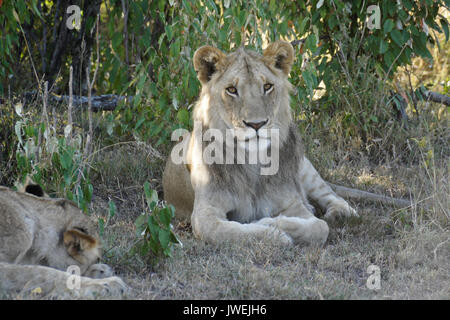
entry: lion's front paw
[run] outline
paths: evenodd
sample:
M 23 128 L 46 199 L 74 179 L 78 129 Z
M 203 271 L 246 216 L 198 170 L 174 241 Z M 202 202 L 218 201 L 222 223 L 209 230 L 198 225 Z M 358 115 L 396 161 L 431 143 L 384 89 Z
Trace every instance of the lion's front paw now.
M 123 281 L 123 280 L 118 277 L 108 277 L 110 278 L 98 279 L 92 279 L 85 281 L 82 285 L 82 297 L 89 297 L 93 298 L 101 296 L 116 297 L 121 297 L 128 292 L 129 288 L 127 286 Z
M 336 201 L 333 201 L 327 209 L 325 216 L 324 214 L 324 219 L 328 221 L 333 221 L 341 217 L 359 217 L 355 209 L 352 208 L 345 200 L 341 199 L 337 199 Z
M 282 245 L 289 246 L 293 244 L 294 242 L 291 236 L 287 233 L 280 229 L 278 219 L 270 218 L 263 218 L 256 223 L 259 224 L 265 225 L 271 227 L 271 228 L 267 230 L 267 234 L 266 235 L 273 239 L 276 243 L 278 243 Z

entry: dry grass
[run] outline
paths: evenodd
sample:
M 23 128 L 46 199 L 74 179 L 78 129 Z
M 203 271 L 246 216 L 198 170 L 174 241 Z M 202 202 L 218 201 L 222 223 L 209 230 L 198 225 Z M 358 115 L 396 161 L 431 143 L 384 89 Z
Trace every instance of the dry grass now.
M 175 223 L 176 232 L 183 243 L 183 247 L 177 247 L 172 258 L 155 261 L 147 261 L 131 252 L 136 240 L 134 222 L 144 209 L 143 186 L 146 181 L 162 196 L 161 178 L 164 162 L 148 145 L 125 141 L 106 148 L 102 137 L 92 163 L 91 177 L 94 193 L 91 209 L 95 218 L 102 217 L 106 222 L 104 238 L 104 262 L 110 264 L 132 289 L 128 299 L 450 299 L 450 206 L 448 173 L 450 153 L 448 122 L 448 111 L 440 112 L 442 106 L 420 105 L 421 114 L 412 116 L 409 132 L 385 132 L 381 140 L 363 149 L 329 130 L 312 128 L 303 137 L 308 156 L 324 179 L 334 183 L 395 197 L 412 198 L 421 205 L 403 209 L 364 202 L 352 203 L 358 210 L 360 218 L 337 222 L 330 226 L 330 237 L 323 248 L 294 246 L 289 248 L 280 247 L 270 242 L 208 244 L 194 238 L 188 223 Z M 366 283 L 369 276 L 366 269 L 371 265 L 377 265 L 381 271 L 381 290 L 367 289 Z M 114 200 L 118 211 L 112 219 L 108 218 L 108 200 Z M 103 134 L 102 117 L 98 116 L 94 125 L 97 134 Z M 168 150 L 159 150 L 166 155 Z
M 149 146 L 132 142 L 118 144 L 98 150 L 92 163 L 91 178 L 95 189 L 91 210 L 95 219 L 101 217 L 107 221 L 103 237 L 104 249 L 104 262 L 112 266 L 131 288 L 128 299 L 450 299 L 450 244 L 448 164 L 448 130 L 440 130 L 444 135 L 439 146 L 426 144 L 423 149 L 414 149 L 417 153 L 406 163 L 394 158 L 374 163 L 360 150 L 339 149 L 333 144 L 317 144 L 317 140 L 327 141 L 327 132 L 319 132 L 304 138 L 309 157 L 325 179 L 332 182 L 364 190 L 397 197 L 413 198 L 421 205 L 402 209 L 365 202 L 353 203 L 361 217 L 330 224 L 330 237 L 323 248 L 295 246 L 287 248 L 278 246 L 268 240 L 258 242 L 210 244 L 194 239 L 188 222 L 175 222 L 175 230 L 184 245 L 176 247 L 172 258 L 149 261 L 132 252 L 136 240 L 134 222 L 144 209 L 143 184 L 147 181 L 162 195 L 161 178 L 164 162 Z M 369 289 L 366 284 L 369 276 L 366 269 L 371 265 L 379 266 L 381 273 L 381 288 L 376 290 Z M 116 202 L 118 211 L 112 219 L 108 218 L 108 200 Z M 444 152 L 436 152 L 436 157 L 426 158 L 430 147 Z M 436 131 L 420 132 L 426 137 L 432 136 Z
M 309 158 L 324 178 L 330 182 L 395 197 L 412 198 L 421 205 L 402 209 L 365 202 L 351 203 L 359 210 L 360 218 L 337 222 L 331 225 L 329 239 L 323 248 L 294 246 L 289 248 L 280 247 L 270 242 L 208 244 L 194 238 L 188 223 L 175 223 L 175 231 L 183 243 L 183 247 L 176 247 L 173 257 L 154 262 L 131 253 L 136 240 L 134 222 L 144 209 L 143 185 L 147 180 L 162 198 L 161 176 L 165 161 L 150 146 L 133 142 L 121 142 L 111 146 L 98 148 L 92 163 L 91 180 L 94 187 L 94 195 L 90 210 L 96 218 L 102 217 L 107 222 L 104 236 L 104 262 L 110 264 L 132 289 L 127 299 L 450 299 L 450 245 L 448 161 L 450 155 L 448 121 L 448 114 L 438 114 L 428 105 L 429 113 L 423 112 L 415 127 L 408 134 L 416 139 L 408 138 L 409 156 L 395 156 L 395 152 L 387 152 L 374 161 L 367 153 L 342 141 L 332 141 L 329 132 L 316 130 L 303 137 Z M 381 271 L 381 290 L 371 290 L 365 285 L 369 276 L 366 269 L 371 265 L 377 265 Z M 112 219 L 108 218 L 108 200 L 116 202 L 118 211 Z M 386 148 L 395 148 L 394 142 Z
M 176 232 L 183 243 L 183 247 L 176 247 L 173 258 L 160 260 L 156 264 L 129 253 L 135 241 L 133 221 L 143 211 L 142 186 L 144 181 L 150 181 L 153 187 L 161 192 L 160 179 L 164 161 L 152 158 L 137 148 L 128 146 L 120 146 L 97 157 L 96 165 L 99 175 L 94 183 L 96 195 L 93 206 L 97 215 L 107 216 L 106 202 L 111 196 L 118 205 L 118 212 L 105 229 L 104 246 L 106 250 L 104 258 L 132 288 L 129 299 L 450 299 L 450 248 L 448 170 L 448 160 L 437 161 L 425 170 L 423 163 L 400 165 L 394 162 L 375 166 L 361 156 L 359 161 L 329 161 L 339 156 L 340 150 L 334 151 L 332 147 L 310 145 L 306 140 L 313 162 L 326 179 L 345 185 L 398 197 L 412 196 L 426 206 L 419 206 L 400 210 L 396 208 L 362 202 L 353 204 L 359 211 L 361 218 L 338 222 L 332 225 L 329 239 L 323 248 L 317 248 L 296 246 L 289 248 L 279 247 L 269 241 L 238 243 L 208 244 L 194 238 L 188 224 L 179 222 L 176 226 Z M 369 265 L 377 265 L 381 271 L 381 290 L 367 289 L 366 283 L 369 276 L 367 269 Z

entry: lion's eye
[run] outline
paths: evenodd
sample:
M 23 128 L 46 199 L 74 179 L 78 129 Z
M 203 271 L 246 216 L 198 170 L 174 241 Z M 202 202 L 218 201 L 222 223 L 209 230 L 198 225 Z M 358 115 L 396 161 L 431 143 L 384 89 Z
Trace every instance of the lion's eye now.
M 271 92 L 273 88 L 273 84 L 267 83 L 266 83 L 263 88 L 264 88 L 264 93 L 266 93 L 266 94 L 270 92 L 270 90 Z
M 237 95 L 237 89 L 233 86 L 229 86 L 231 87 L 226 88 L 227 93 L 228 93 L 234 96 Z

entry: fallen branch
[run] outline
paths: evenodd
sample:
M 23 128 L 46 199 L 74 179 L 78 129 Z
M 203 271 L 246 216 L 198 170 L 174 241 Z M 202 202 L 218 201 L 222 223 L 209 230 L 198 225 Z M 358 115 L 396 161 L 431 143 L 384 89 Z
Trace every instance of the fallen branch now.
M 445 95 L 435 92 L 427 90 L 424 93 L 424 98 L 427 100 L 438 103 L 444 104 L 448 106 L 450 106 L 450 96 Z
M 107 94 L 105 95 L 95 96 L 91 96 L 92 112 L 107 111 L 112 111 L 116 108 L 120 101 L 125 100 L 130 97 Z M 73 96 L 73 107 L 76 109 L 88 109 L 88 104 L 89 98 L 84 96 Z M 56 102 L 62 102 L 69 103 L 69 96 L 63 95 L 61 96 L 51 95 L 49 100 Z
M 411 206 L 412 202 L 408 200 L 389 197 L 388 196 L 380 195 L 360 190 L 345 187 L 336 185 L 331 183 L 328 183 L 335 192 L 340 196 L 347 199 L 362 200 L 367 200 L 380 203 L 389 204 L 393 205 L 397 207 L 407 207 Z
M 96 96 L 91 96 L 92 112 L 109 111 L 113 111 L 122 100 L 128 103 L 132 101 L 133 97 L 122 96 L 111 94 L 104 95 Z M 88 109 L 88 97 L 84 96 L 78 96 L 74 95 L 72 98 L 72 105 L 75 110 L 80 109 Z M 49 94 L 48 98 L 49 102 L 56 103 L 65 103 L 69 104 L 70 96 L 68 95 L 61 95 Z M 35 92 L 27 92 L 24 96 L 26 101 L 32 101 L 35 94 Z

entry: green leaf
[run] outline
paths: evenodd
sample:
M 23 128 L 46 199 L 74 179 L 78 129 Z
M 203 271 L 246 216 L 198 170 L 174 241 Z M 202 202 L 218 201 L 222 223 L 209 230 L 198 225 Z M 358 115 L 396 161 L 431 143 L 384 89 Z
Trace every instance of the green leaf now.
M 305 44 L 306 48 L 310 50 L 313 54 L 315 52 L 317 39 L 316 40 L 316 36 L 314 34 L 310 34 L 307 38 L 305 42 Z
M 306 26 L 309 21 L 309 17 L 305 17 L 300 24 L 299 29 L 299 34 L 302 35 L 306 32 Z
M 400 110 L 398 111 L 402 110 L 403 106 L 401 100 L 400 100 L 401 98 L 397 95 L 396 94 L 393 98 L 394 102 L 396 106 L 397 110 Z
M 389 34 L 391 35 L 391 39 L 400 47 L 402 47 L 404 44 L 402 33 L 399 30 L 395 29 Z
M 380 54 L 384 54 L 388 49 L 389 45 L 386 41 L 382 40 L 380 41 L 379 52 Z
M 182 245 L 181 241 L 178 239 L 174 232 L 171 231 L 170 234 L 170 240 L 171 242 L 176 244 L 180 244 Z
M 449 28 L 448 23 L 446 19 L 442 19 L 441 17 L 440 21 L 442 28 L 444 32 L 446 41 L 450 40 L 449 39 Z
M 85 196 L 85 198 L 88 203 L 90 203 L 92 198 L 93 192 L 93 188 L 92 184 L 88 183 L 90 184 L 87 184 L 83 193 Z
M 165 229 L 160 229 L 159 232 L 158 237 L 159 243 L 160 241 L 161 246 L 163 249 L 168 248 L 170 241 L 170 231 Z
M 182 123 L 183 125 L 187 125 L 189 124 L 190 116 L 189 112 L 186 109 L 182 108 L 183 109 L 179 109 L 177 113 L 177 118 L 181 124 Z
M 172 219 L 171 214 L 171 212 L 168 207 L 161 209 L 158 214 L 159 219 L 164 226 L 168 228 L 170 227 L 171 219 Z
M 146 198 L 147 204 L 150 207 L 153 202 L 156 203 L 158 202 L 158 196 L 156 191 L 151 189 L 149 184 L 147 180 L 144 184 L 144 193 Z
M 151 248 L 152 252 L 156 255 L 158 255 L 160 251 L 160 246 L 159 242 L 157 238 L 152 238 L 147 242 L 146 242 L 149 247 Z
M 89 215 L 88 212 L 87 202 L 83 199 L 81 199 L 80 202 L 80 209 L 85 213 Z
M 42 19 L 42 17 L 41 13 L 38 9 L 36 5 L 37 5 L 37 1 L 36 0 L 34 0 L 32 1 L 31 2 L 32 7 L 33 11 L 37 14 L 35 15 L 39 15 L 37 16 Z
M 108 204 L 109 206 L 109 215 L 111 218 L 114 217 L 115 214 L 117 209 L 115 204 L 114 201 L 110 200 Z
M 145 116 L 142 116 L 137 122 L 135 126 L 135 130 L 138 130 L 140 126 L 144 123 L 146 119 Z
M 339 22 L 335 14 L 332 14 L 328 20 L 327 21 L 328 25 L 330 29 L 334 29 L 339 23 Z
M 122 33 L 118 32 L 115 32 L 112 37 L 112 48 L 113 46 L 114 50 L 117 50 L 121 44 L 123 40 L 123 36 Z
M 61 156 L 60 158 L 61 164 L 63 168 L 63 169 L 67 170 L 71 168 L 73 163 L 72 162 L 72 155 L 68 152 L 64 152 Z
M 392 19 L 388 19 L 384 22 L 383 26 L 383 30 L 385 34 L 386 34 L 392 31 L 395 26 L 395 24 L 393 20 Z
M 411 1 L 409 0 L 402 0 L 403 5 L 404 5 L 407 10 L 411 10 L 413 7 L 413 5 Z
M 168 207 L 170 211 L 171 215 L 172 220 L 174 217 L 175 219 L 175 207 L 171 204 L 169 204 Z
M 181 47 L 180 38 L 177 38 L 173 44 L 171 45 L 170 50 L 171 56 L 175 57 L 179 55 L 181 50 Z
M 141 236 L 142 231 L 145 229 L 146 221 L 147 223 L 147 216 L 143 214 L 142 214 L 135 220 L 136 232 L 137 236 Z
M 172 26 L 169 25 L 165 27 L 166 34 L 168 41 L 171 41 L 173 36 L 173 31 Z
M 149 215 L 147 221 L 147 225 L 150 231 L 151 237 L 154 239 L 158 239 L 158 234 L 160 229 L 161 229 L 158 223 L 153 215 Z
M 423 57 L 426 58 L 432 59 L 433 58 L 431 54 L 426 45 L 427 43 L 427 38 L 426 36 L 423 32 L 419 37 L 415 36 L 413 36 L 413 48 L 414 52 Z

